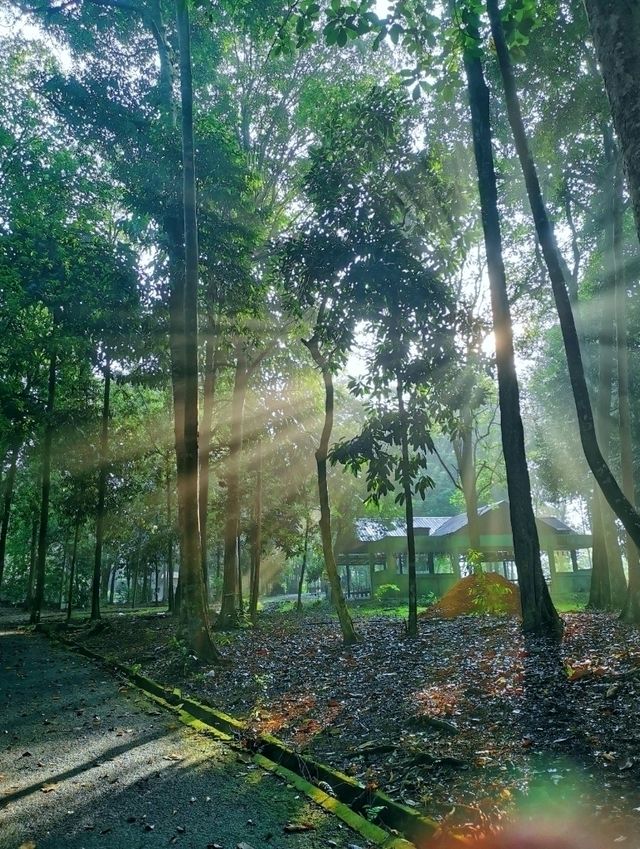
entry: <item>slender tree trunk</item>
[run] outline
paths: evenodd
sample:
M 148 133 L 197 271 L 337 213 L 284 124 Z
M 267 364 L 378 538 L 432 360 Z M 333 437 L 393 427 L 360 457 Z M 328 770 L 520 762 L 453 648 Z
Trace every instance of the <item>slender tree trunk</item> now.
M 184 560 L 183 551 L 183 534 L 184 524 L 183 513 L 185 476 L 184 471 L 184 342 L 185 335 L 184 326 L 184 260 L 180 261 L 176 255 L 178 234 L 177 227 L 169 228 L 174 240 L 169 251 L 169 268 L 170 286 L 169 309 L 169 336 L 171 355 L 172 390 L 174 413 L 174 437 L 176 460 L 177 524 L 178 531 L 179 561 L 181 565 Z M 179 614 L 178 604 L 171 607 L 175 615 Z
M 0 590 L 1 590 L 5 564 L 6 546 L 15 481 L 17 469 L 17 462 L 20 449 L 20 445 L 16 445 L 11 451 L 9 468 L 5 478 L 4 485 L 2 513 L 2 517 L 0 527 Z
M 543 199 L 535 166 L 530 150 L 521 114 L 513 71 L 503 31 L 497 0 L 487 0 L 492 30 L 505 91 L 507 111 L 523 173 L 536 229 L 552 285 L 552 289 L 560 322 L 569 373 L 576 409 L 581 441 L 586 460 L 607 501 L 637 546 L 640 546 L 640 515 L 625 495 L 612 473 L 598 444 L 593 413 L 587 387 L 576 328 L 568 295 L 563 265 Z
M 251 548 L 251 577 L 249 611 L 251 621 L 255 624 L 257 617 L 257 611 L 259 592 L 262 542 L 262 455 L 261 446 L 257 445 L 256 474 L 254 505 L 253 528 Z
M 302 612 L 302 593 L 304 580 L 306 569 L 308 553 L 308 544 L 310 525 L 309 515 L 307 514 L 305 518 L 305 527 L 303 555 L 300 574 L 298 586 L 297 601 L 297 611 L 300 615 Z
M 165 478 L 166 500 L 167 534 L 168 532 L 167 551 L 167 601 L 169 613 L 174 611 L 174 577 L 173 554 L 173 524 L 171 490 L 171 475 L 170 470 L 169 455 L 167 454 L 165 458 Z
M 208 559 L 208 532 L 209 472 L 209 466 L 211 435 L 211 428 L 216 386 L 217 371 L 218 365 L 216 361 L 216 333 L 215 322 L 210 322 L 206 340 L 203 393 L 203 406 L 200 431 L 199 460 L 199 512 L 201 555 L 203 578 L 208 598 L 209 592 Z
M 117 573 L 117 564 L 115 561 L 112 567 L 110 578 L 109 599 L 109 605 L 113 606 L 114 602 L 115 584 Z
M 39 524 L 39 518 L 37 514 L 34 514 L 32 521 L 29 560 L 29 568 L 28 581 L 25 604 L 25 609 L 30 611 L 33 605 L 37 547 Z
M 471 412 L 467 404 L 461 411 L 461 417 L 462 429 L 460 437 L 460 446 L 458 459 L 460 470 L 460 477 L 468 523 L 470 548 L 475 552 L 480 553 L 480 536 L 478 512 L 478 504 L 473 443 L 473 428 Z
M 226 486 L 227 492 L 224 531 L 224 558 L 221 609 L 216 625 L 217 630 L 233 629 L 239 625 L 238 584 L 239 566 L 237 539 L 239 531 L 240 509 L 240 469 L 243 439 L 243 415 L 247 386 L 247 363 L 240 344 L 237 351 L 236 365 L 231 408 L 229 453 L 226 466 Z
M 334 389 L 331 371 L 321 354 L 316 338 L 304 342 L 321 371 L 325 390 L 325 416 L 319 446 L 315 453 L 317 470 L 320 512 L 319 524 L 325 567 L 332 593 L 332 600 L 337 612 L 345 646 L 359 642 L 343 593 L 334 553 L 331 529 L 331 516 L 327 477 L 327 460 L 330 439 L 333 427 L 334 409 Z
M 562 631 L 562 624 L 553 605 L 541 568 L 539 541 L 533 510 L 529 475 L 526 458 L 513 344 L 513 332 L 502 251 L 502 243 L 491 135 L 489 95 L 480 59 L 466 51 L 464 57 L 472 119 L 472 127 L 491 295 L 496 352 L 502 441 L 506 471 L 515 559 L 522 604 L 523 628 L 526 633 L 543 634 L 558 637 Z M 478 31 L 471 29 L 470 34 L 477 39 Z
M 599 365 L 597 399 L 594 410 L 597 437 L 605 459 L 609 460 L 611 436 L 611 408 L 613 372 L 615 357 L 615 236 L 614 213 L 615 198 L 609 208 L 610 225 L 607 234 L 605 254 L 605 277 L 601 293 L 601 325 L 598 343 Z M 622 608 L 626 594 L 626 582 L 623 570 L 614 515 L 599 489 L 594 494 L 593 511 L 594 515 L 593 534 L 593 564 L 589 606 L 596 609 Z M 611 137 L 605 130 L 605 149 L 610 166 L 615 169 L 615 154 Z M 607 188 L 611 187 L 609 179 L 614 177 L 613 169 L 607 176 Z
M 190 27 L 187 0 L 176 0 L 175 6 L 179 48 L 183 163 L 183 189 L 185 256 L 184 297 L 184 449 L 183 560 L 181 564 L 181 600 L 180 621 L 188 640 L 189 647 L 203 660 L 216 661 L 221 657 L 212 639 L 201 563 L 200 548 L 198 501 L 198 249 L 196 202 L 195 156 L 193 132 L 193 99 L 191 65 Z
M 600 65 L 617 135 L 619 139 L 638 233 L 640 238 L 640 7 L 637 0 L 584 0 L 590 25 L 597 57 Z
M 243 586 L 242 566 L 241 555 L 241 538 L 239 534 L 236 539 L 238 572 L 238 609 L 240 616 L 244 615 Z
M 628 305 L 624 257 L 623 253 L 624 237 L 623 219 L 624 215 L 623 178 L 619 157 L 616 157 L 616 167 L 613 198 L 613 248 L 615 285 L 614 289 L 615 319 L 617 339 L 617 368 L 620 458 L 622 484 L 624 492 L 631 504 L 635 505 L 635 482 L 630 401 L 627 314 Z M 627 593 L 623 603 L 622 617 L 626 622 L 640 623 L 640 561 L 637 546 L 627 532 L 626 539 L 626 548 L 629 578 Z
M 64 595 L 66 586 L 66 571 L 69 541 L 65 533 L 65 538 L 63 544 L 63 558 L 62 562 L 60 586 L 59 590 L 58 607 L 59 610 L 63 610 Z
M 30 619 L 31 625 L 40 622 L 42 605 L 44 600 L 47 545 L 51 472 L 51 458 L 54 427 L 53 417 L 55 402 L 57 358 L 57 351 L 54 341 L 49 366 L 46 418 L 42 449 L 42 482 L 36 572 L 36 585 Z
M 148 592 L 149 574 L 149 565 L 146 561 L 143 567 L 143 578 L 142 585 L 141 602 L 144 607 L 148 602 L 149 590 Z
M 99 456 L 99 467 L 96 518 L 96 536 L 92 585 L 91 612 L 91 620 L 96 620 L 100 618 L 100 595 L 105 512 L 105 498 L 107 485 L 108 465 L 107 457 L 108 451 L 108 433 L 110 409 L 111 369 L 110 357 L 107 353 L 104 371 L 104 387 L 102 417 Z
M 137 597 L 138 577 L 140 560 L 141 556 L 140 549 L 140 543 L 138 542 L 136 549 L 131 584 L 132 582 L 131 605 L 132 609 L 135 609 Z
M 407 416 L 403 396 L 404 388 L 401 376 L 397 373 L 397 399 L 401 438 L 401 475 L 405 506 L 405 513 L 407 536 L 409 608 L 407 634 L 411 637 L 416 637 L 418 633 L 416 557 L 413 507 L 410 465 Z
M 80 519 L 76 515 L 74 534 L 71 563 L 70 569 L 68 591 L 66 617 L 66 621 L 69 622 L 71 618 L 73 597 L 74 584 L 76 573 L 77 551 L 80 526 Z
M 611 591 L 609 567 L 609 554 L 607 547 L 602 515 L 603 499 L 597 486 L 593 491 L 591 516 L 592 538 L 592 569 L 588 607 L 592 609 L 608 610 L 611 606 Z

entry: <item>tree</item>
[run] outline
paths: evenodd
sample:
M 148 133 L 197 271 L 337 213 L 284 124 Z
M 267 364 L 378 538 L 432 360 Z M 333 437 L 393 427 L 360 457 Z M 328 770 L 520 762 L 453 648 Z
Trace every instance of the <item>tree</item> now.
M 640 12 L 636 0 L 585 0 L 585 7 L 588 15 L 595 47 L 621 148 L 639 239 L 640 235 Z
M 619 518 L 636 545 L 640 547 L 640 516 L 619 486 L 604 457 L 598 443 L 594 418 L 585 377 L 577 332 L 566 285 L 566 267 L 558 250 L 553 231 L 542 196 L 535 166 L 530 150 L 520 108 L 514 76 L 498 7 L 497 0 L 486 0 L 504 86 L 507 109 L 516 147 L 522 168 L 532 213 L 545 262 L 548 269 L 560 322 L 583 450 L 590 468 L 608 503 Z M 640 622 L 640 594 L 631 603 L 632 612 L 627 609 L 626 615 Z

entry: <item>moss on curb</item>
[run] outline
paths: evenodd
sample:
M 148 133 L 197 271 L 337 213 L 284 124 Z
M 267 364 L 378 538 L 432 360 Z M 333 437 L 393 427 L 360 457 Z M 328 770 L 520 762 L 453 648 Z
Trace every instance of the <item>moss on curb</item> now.
M 366 787 L 351 777 L 329 766 L 297 752 L 272 735 L 264 733 L 255 738 L 253 760 L 263 768 L 282 777 L 322 807 L 337 816 L 369 842 L 388 849 L 415 849 L 413 842 L 425 848 L 440 831 L 435 821 L 394 800 L 383 792 Z M 203 702 L 184 696 L 178 688 L 171 690 L 118 661 L 107 658 L 46 626 L 40 626 L 39 631 L 56 640 L 66 647 L 119 672 L 160 706 L 173 712 L 182 723 L 196 730 L 212 734 L 222 742 L 228 743 L 246 734 L 246 724 Z M 377 824 L 366 819 L 358 812 L 378 807 Z M 327 784 L 335 795 L 328 794 L 306 779 Z M 392 835 L 385 828 L 404 834 L 408 839 Z M 460 838 L 460 846 L 467 842 Z

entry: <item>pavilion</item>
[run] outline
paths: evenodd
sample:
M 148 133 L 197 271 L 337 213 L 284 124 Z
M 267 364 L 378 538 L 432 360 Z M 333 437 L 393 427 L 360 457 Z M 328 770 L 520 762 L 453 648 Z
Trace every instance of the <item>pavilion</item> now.
M 357 519 L 352 536 L 337 553 L 347 595 L 352 597 L 372 595 L 383 584 L 396 584 L 403 598 L 408 596 L 406 524 L 399 521 L 386 522 L 372 519 Z M 470 548 L 467 514 L 463 513 L 452 517 L 414 517 L 418 596 L 434 595 L 440 598 L 462 575 L 471 572 L 465 557 Z M 588 550 L 592 547 L 592 535 L 578 532 L 559 518 L 552 516 L 536 517 L 545 576 L 549 582 L 552 596 L 559 600 L 580 600 L 588 596 L 591 574 L 591 562 Z M 513 546 L 508 501 L 501 501 L 478 509 L 480 544 L 485 569 L 500 572 L 510 580 L 516 580 Z

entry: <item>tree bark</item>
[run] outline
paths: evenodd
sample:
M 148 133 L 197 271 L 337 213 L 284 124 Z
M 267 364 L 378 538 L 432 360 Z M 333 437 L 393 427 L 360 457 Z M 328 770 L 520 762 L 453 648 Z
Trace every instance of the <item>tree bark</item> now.
M 110 576 L 109 597 L 108 602 L 111 607 L 114 603 L 115 582 L 117 574 L 117 564 L 118 563 L 114 562 L 111 571 Z
M 524 177 L 535 226 L 551 281 L 554 298 L 560 322 L 568 368 L 576 409 L 581 441 L 586 460 L 607 501 L 637 546 L 640 546 L 640 516 L 622 490 L 612 473 L 603 455 L 597 440 L 594 418 L 584 372 L 578 337 L 567 290 L 565 274 L 561 257 L 543 199 L 535 166 L 530 150 L 522 117 L 510 58 L 504 34 L 497 0 L 487 0 L 492 31 L 504 86 L 508 116 Z
M 459 448 L 456 452 L 460 470 L 460 478 L 467 516 L 470 549 L 475 552 L 480 553 L 480 538 L 478 512 L 478 503 L 476 479 L 476 471 L 474 459 L 472 415 L 469 406 L 465 405 L 461 411 L 461 423 L 462 427 L 459 442 Z
M 34 595 L 34 585 L 36 566 L 37 545 L 39 526 L 39 516 L 34 514 L 32 522 L 29 559 L 29 569 L 27 589 L 24 608 L 30 611 L 32 607 Z
M 255 624 L 257 617 L 257 610 L 259 594 L 262 541 L 262 456 L 261 446 L 257 445 L 255 494 L 254 501 L 253 531 L 251 545 L 251 575 L 249 609 L 250 620 Z
M 592 570 L 588 606 L 591 609 L 609 610 L 611 606 L 611 591 L 609 567 L 609 554 L 607 547 L 602 515 L 603 498 L 597 486 L 593 491 L 591 516 L 592 538 Z
M 102 417 L 99 456 L 99 467 L 96 518 L 96 537 L 92 585 L 91 620 L 100 619 L 100 594 L 105 513 L 105 498 L 107 485 L 108 467 L 107 457 L 108 451 L 111 375 L 111 364 L 109 355 L 107 353 L 104 371 L 104 387 Z
M 215 352 L 215 327 L 210 324 L 205 346 L 205 358 L 203 392 L 203 407 L 201 420 L 199 454 L 199 509 L 200 537 L 202 572 L 207 599 L 209 595 L 208 557 L 208 533 L 209 471 L 209 466 L 211 435 L 211 427 L 216 387 L 217 367 Z
M 302 599 L 301 599 L 308 555 L 308 544 L 310 525 L 309 514 L 305 518 L 305 531 L 304 538 L 303 555 L 298 585 L 297 600 L 296 608 L 298 613 L 302 614 Z
M 464 59 L 471 113 L 473 137 L 490 286 L 496 351 L 502 443 L 505 461 L 515 559 L 522 604 L 523 630 L 528 633 L 560 637 L 562 630 L 562 623 L 553 605 L 541 568 L 539 541 L 533 510 L 529 475 L 526 458 L 514 354 L 512 325 L 502 250 L 502 243 L 491 135 L 489 93 L 480 59 L 465 51 Z M 471 28 L 470 34 L 479 41 L 479 33 Z
M 166 454 L 165 467 L 166 503 L 167 531 L 168 536 L 167 547 L 167 603 L 169 612 L 173 612 L 174 608 L 174 578 L 173 555 L 173 525 L 171 495 L 171 476 L 170 471 L 169 456 Z
M 198 240 L 196 200 L 195 154 L 193 132 L 193 102 L 189 14 L 186 0 L 176 0 L 175 6 L 179 49 L 183 170 L 184 238 L 185 243 L 183 372 L 184 380 L 184 463 L 183 546 L 181 568 L 181 590 L 180 621 L 191 649 L 202 660 L 216 661 L 222 659 L 212 639 L 201 565 L 198 502 L 198 254 Z
M 401 376 L 398 372 L 396 376 L 396 392 L 400 424 L 401 444 L 401 475 L 405 506 L 405 514 L 407 537 L 408 563 L 408 596 L 409 605 L 407 633 L 411 637 L 416 637 L 418 633 L 416 557 L 413 507 L 410 465 L 407 416 L 403 397 L 404 387 Z
M 5 565 L 6 547 L 13 495 L 17 470 L 17 462 L 20 449 L 20 445 L 15 445 L 11 451 L 10 456 L 10 464 L 4 482 L 2 517 L 0 527 L 0 588 L 1 590 Z
M 69 622 L 71 618 L 72 611 L 73 593 L 76 570 L 77 552 L 80 524 L 79 516 L 76 516 L 73 542 L 72 555 L 69 578 L 67 604 L 66 617 L 66 621 Z
M 640 239 L 640 6 L 637 0 L 584 0 L 599 64 L 601 69 L 617 135 L 619 139 L 636 223 L 636 229 Z
M 615 250 L 615 196 L 607 207 L 610 221 L 607 234 L 605 250 L 605 276 L 601 294 L 601 324 L 598 342 L 599 362 L 598 385 L 595 409 L 597 438 L 607 462 L 610 456 L 612 383 L 615 357 L 615 295 L 616 273 Z M 627 590 L 614 515 L 598 488 L 593 494 L 593 562 L 589 606 L 595 609 L 623 608 Z M 610 181 L 615 179 L 615 151 L 610 132 L 604 129 L 605 152 L 610 167 L 606 176 L 607 195 L 610 190 Z
M 321 354 L 317 340 L 313 338 L 304 343 L 322 374 L 325 391 L 325 416 L 318 449 L 315 453 L 317 470 L 320 512 L 319 524 L 325 567 L 331 588 L 333 604 L 336 608 L 345 646 L 359 642 L 359 638 L 354 628 L 344 597 L 335 559 L 331 530 L 331 516 L 327 477 L 327 462 L 329 443 L 333 426 L 334 410 L 334 390 L 331 370 Z
M 243 439 L 243 414 L 247 388 L 247 362 L 241 345 L 237 345 L 236 365 L 231 407 L 229 453 L 226 466 L 226 486 L 227 492 L 224 531 L 224 558 L 222 596 L 220 613 L 216 625 L 216 630 L 225 630 L 239 627 L 239 607 L 238 584 L 239 564 L 237 540 L 239 531 L 240 509 L 240 469 Z
M 36 584 L 30 618 L 30 624 L 36 624 L 40 621 L 45 589 L 45 571 L 46 563 L 51 475 L 51 458 L 54 427 L 53 417 L 55 404 L 57 357 L 57 351 L 54 339 L 53 347 L 50 357 L 48 380 L 46 416 L 42 450 L 42 482 L 36 570 Z
M 614 290 L 614 306 L 615 310 L 619 430 L 621 477 L 624 493 L 631 503 L 635 505 L 635 482 L 630 401 L 627 314 L 628 307 L 625 269 L 623 249 L 624 237 L 623 219 L 624 215 L 623 178 L 619 157 L 616 157 L 616 166 L 613 197 L 613 248 L 615 285 Z M 622 617 L 625 622 L 640 623 L 640 560 L 637 546 L 627 532 L 626 539 L 626 548 L 629 578 L 626 596 L 623 603 Z

